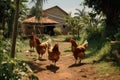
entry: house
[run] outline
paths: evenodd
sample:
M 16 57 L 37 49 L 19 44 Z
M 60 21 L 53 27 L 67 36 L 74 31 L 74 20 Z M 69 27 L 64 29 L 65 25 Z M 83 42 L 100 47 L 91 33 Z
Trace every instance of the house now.
M 58 22 L 59 22 L 58 26 L 62 26 L 66 23 L 65 18 L 66 15 L 67 17 L 68 13 L 64 11 L 64 10 L 57 6 L 55 6 L 50 8 L 49 8 L 43 11 L 44 15 L 44 16 L 48 16 L 49 18 L 54 20 Z
M 65 20 L 65 16 L 69 15 L 67 14 L 68 13 L 64 11 L 64 10 L 57 6 L 55 6 L 50 8 L 49 8 L 43 11 L 43 16 L 39 21 L 34 17 L 36 16 L 32 17 L 29 17 L 31 18 L 25 19 L 22 23 L 22 35 L 31 35 L 32 32 L 36 32 L 38 34 L 47 34 L 54 35 L 54 29 L 55 27 L 59 27 L 63 30 L 60 31 L 64 31 L 61 33 L 66 34 L 67 30 L 64 28 L 66 28 L 65 25 L 66 21 Z
M 42 19 L 38 20 L 37 20 L 35 16 L 32 17 L 24 20 L 22 24 L 22 32 L 23 34 L 21 35 L 31 35 L 32 32 L 35 32 L 37 34 L 41 34 L 46 33 L 47 34 L 54 35 L 54 31 L 53 30 L 56 24 L 58 24 L 58 22 L 48 18 L 49 17 L 43 17 Z

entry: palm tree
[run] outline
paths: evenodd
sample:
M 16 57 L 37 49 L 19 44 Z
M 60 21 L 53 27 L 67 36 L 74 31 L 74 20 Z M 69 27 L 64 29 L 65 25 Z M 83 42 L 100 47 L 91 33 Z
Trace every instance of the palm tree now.
M 84 16 L 85 14 L 86 16 L 85 7 L 84 5 L 82 9 L 83 10 L 77 9 L 76 8 L 77 13 L 74 14 L 78 16 L 80 17 Z M 80 6 L 82 5 L 81 3 Z
M 35 7 L 35 15 L 38 20 L 42 17 L 43 5 L 44 2 L 48 0 L 33 0 L 31 1 L 35 3 L 34 9 Z
M 78 38 L 80 38 L 79 33 L 80 35 L 80 31 L 85 25 L 85 23 L 83 21 L 83 17 L 87 15 L 86 11 L 85 10 L 85 6 L 82 4 L 80 4 L 81 8 L 83 6 L 82 10 L 78 9 L 76 9 L 77 12 L 75 14 L 75 18 L 77 31 Z
M 33 1 L 35 5 L 33 6 L 30 12 L 30 16 L 35 16 L 38 21 L 42 18 L 43 7 L 43 3 L 48 0 L 32 0 L 32 3 Z M 35 28 L 36 24 L 35 23 L 34 28 L 34 33 L 36 33 L 36 26 Z M 41 33 L 40 30 L 39 31 L 38 29 L 39 33 Z M 40 25 L 42 26 L 42 22 Z
M 65 15 L 66 24 L 69 28 L 72 33 L 73 37 L 74 35 L 74 31 L 75 33 L 74 28 L 75 30 L 74 24 L 74 20 L 72 16 L 71 17 L 71 13 L 69 13 L 66 17 Z

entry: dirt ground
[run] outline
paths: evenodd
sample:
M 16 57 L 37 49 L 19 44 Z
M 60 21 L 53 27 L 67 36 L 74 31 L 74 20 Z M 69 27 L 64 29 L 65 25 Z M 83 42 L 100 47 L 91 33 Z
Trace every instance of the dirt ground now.
M 74 64 L 74 59 L 72 55 L 72 52 L 68 51 L 65 51 L 66 47 L 70 47 L 71 45 L 71 44 L 67 42 L 63 42 L 62 44 L 64 44 L 58 47 L 60 47 L 60 51 L 61 53 L 59 61 L 56 64 L 56 66 L 51 65 L 52 63 L 53 62 L 49 61 L 47 55 L 48 57 L 47 52 L 43 57 L 43 59 L 35 61 L 34 60 L 36 56 L 33 55 L 38 53 L 35 52 L 34 54 L 33 52 L 31 58 L 29 55 L 28 57 L 32 60 L 29 64 L 34 73 L 39 79 L 40 80 L 115 80 L 114 78 L 116 77 L 116 80 L 119 80 L 120 80 L 120 74 L 115 75 L 111 74 L 101 75 L 103 76 L 99 75 L 98 76 L 97 70 L 96 72 L 94 68 L 95 64 L 91 63 L 88 63 L 84 62 L 84 59 L 81 64 Z

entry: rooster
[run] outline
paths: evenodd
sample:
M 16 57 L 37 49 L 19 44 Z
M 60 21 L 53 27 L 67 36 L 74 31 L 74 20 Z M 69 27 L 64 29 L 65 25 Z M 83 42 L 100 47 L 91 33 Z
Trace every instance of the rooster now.
M 71 50 L 73 53 L 73 55 L 75 59 L 75 65 L 77 63 L 78 57 L 79 59 L 79 63 L 81 63 L 81 61 L 85 56 L 85 52 L 86 48 L 88 45 L 87 39 L 82 45 L 80 45 L 78 46 L 75 40 L 71 38 L 70 40 L 71 44 Z
M 39 56 L 38 59 L 41 58 L 42 58 L 43 54 L 45 54 L 46 50 L 48 46 L 48 41 L 50 44 L 51 39 L 49 39 L 45 42 L 41 43 L 39 40 L 40 39 L 36 37 L 35 39 L 36 43 L 36 50 Z
M 60 53 L 58 43 L 55 43 L 54 47 L 51 46 L 51 44 L 48 44 L 48 59 L 52 61 L 54 64 L 55 65 L 57 64 L 55 63 L 59 60 L 60 56 Z
M 32 33 L 31 37 L 30 35 L 29 45 L 31 49 L 33 49 L 34 52 L 35 42 L 35 36 L 33 32 Z

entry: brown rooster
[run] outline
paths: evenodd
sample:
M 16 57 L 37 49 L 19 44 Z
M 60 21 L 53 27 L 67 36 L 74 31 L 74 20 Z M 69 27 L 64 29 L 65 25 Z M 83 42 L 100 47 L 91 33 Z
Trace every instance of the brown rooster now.
M 48 46 L 48 42 L 52 41 L 49 39 L 45 42 L 42 43 L 38 40 L 40 39 L 36 37 L 35 39 L 36 43 L 36 50 L 39 56 L 38 59 L 41 58 L 42 58 L 43 54 L 45 54 L 46 50 Z
M 51 44 L 48 44 L 48 59 L 52 61 L 54 64 L 55 65 L 57 64 L 55 63 L 59 60 L 60 56 L 60 53 L 58 43 L 55 43 L 54 47 L 51 46 Z
M 30 37 L 29 44 L 29 45 L 31 49 L 33 49 L 34 52 L 35 42 L 35 36 L 33 32 L 32 33 Z
M 88 47 L 88 42 L 86 41 L 81 45 L 78 46 L 75 40 L 71 38 L 70 40 L 71 44 L 71 50 L 73 53 L 73 55 L 75 59 L 75 65 L 79 57 L 79 63 L 81 63 L 81 61 L 85 56 L 85 52 L 87 45 Z

